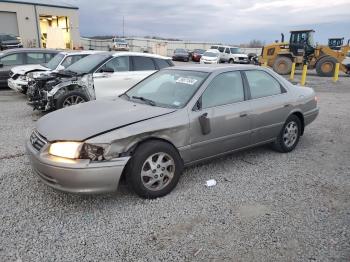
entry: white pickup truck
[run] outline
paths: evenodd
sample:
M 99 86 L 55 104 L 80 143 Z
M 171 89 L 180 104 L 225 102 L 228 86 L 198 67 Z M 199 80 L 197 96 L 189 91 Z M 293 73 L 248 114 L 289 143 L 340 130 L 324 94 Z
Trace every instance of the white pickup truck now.
M 248 64 L 250 63 L 247 55 L 242 53 L 241 52 L 239 47 L 226 46 L 220 45 L 216 45 L 214 46 L 213 46 L 209 49 L 215 49 L 219 50 L 221 54 L 220 57 L 221 57 L 220 60 L 221 63 L 227 63 L 225 62 L 232 63 Z

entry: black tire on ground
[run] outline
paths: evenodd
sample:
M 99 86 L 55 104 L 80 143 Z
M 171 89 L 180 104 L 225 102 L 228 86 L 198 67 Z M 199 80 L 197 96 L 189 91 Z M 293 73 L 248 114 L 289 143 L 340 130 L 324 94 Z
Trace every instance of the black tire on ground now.
M 284 153 L 291 152 L 297 145 L 299 141 L 301 134 L 302 128 L 300 119 L 295 115 L 291 115 L 287 119 L 273 145 L 274 149 L 279 152 Z
M 138 146 L 134 154 L 129 161 L 127 168 L 126 181 L 135 193 L 141 197 L 146 198 L 155 198 L 164 196 L 171 192 L 174 189 L 178 182 L 183 169 L 183 162 L 177 150 L 171 145 L 165 142 L 157 140 L 150 140 L 152 141 L 145 142 Z M 166 180 L 166 175 L 161 179 L 162 172 L 168 172 L 166 171 L 162 171 L 163 166 L 157 165 L 152 167 L 146 163 L 154 154 L 158 162 L 157 154 L 165 154 L 171 157 L 174 164 L 171 169 L 173 173 L 172 179 Z M 156 188 L 152 189 L 147 188 L 145 184 L 149 181 L 151 183 L 150 187 L 160 185 L 166 181 L 163 188 L 157 189 Z M 142 176 L 140 173 L 150 171 L 152 178 L 146 176 Z M 158 177 L 154 177 L 157 175 L 158 173 Z
M 71 91 L 62 95 L 57 99 L 56 104 L 56 109 L 60 109 L 70 105 L 66 105 L 67 101 L 69 100 L 73 102 L 75 101 L 79 103 L 81 103 L 89 101 L 88 97 L 82 92 L 78 91 Z M 74 105 L 76 103 L 71 103 L 71 105 Z
M 329 55 L 318 60 L 316 64 L 316 71 L 319 76 L 326 77 L 330 77 L 334 75 L 335 67 L 337 60 Z
M 292 63 L 293 63 L 291 58 L 286 56 L 280 56 L 276 58 L 273 65 L 273 70 L 279 74 L 281 75 L 285 75 L 290 74 L 292 67 Z

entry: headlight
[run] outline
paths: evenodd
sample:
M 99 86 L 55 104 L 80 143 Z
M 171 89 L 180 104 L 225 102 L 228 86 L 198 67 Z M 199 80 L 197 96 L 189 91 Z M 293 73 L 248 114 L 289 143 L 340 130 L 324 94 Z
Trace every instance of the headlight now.
M 82 148 L 83 143 L 79 142 L 57 142 L 50 145 L 49 152 L 50 154 L 56 156 L 61 157 L 74 159 L 79 158 L 80 152 L 81 146 Z
M 79 158 L 85 159 L 89 159 L 93 161 L 100 161 L 105 160 L 105 149 L 110 145 L 106 144 L 97 144 L 99 145 L 84 143 L 86 144 L 83 144 Z
M 27 77 L 24 75 L 20 75 L 19 78 L 20 80 L 25 81 L 27 80 Z

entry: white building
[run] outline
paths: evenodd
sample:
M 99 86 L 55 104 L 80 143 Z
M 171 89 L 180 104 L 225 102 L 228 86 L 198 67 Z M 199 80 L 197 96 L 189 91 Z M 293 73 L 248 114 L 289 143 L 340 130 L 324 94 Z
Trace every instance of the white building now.
M 27 1 L 15 0 L 0 0 L 0 33 L 9 33 L 20 37 L 25 48 L 26 47 L 67 48 L 80 47 L 80 42 L 78 7 L 73 6 L 56 0 L 31 0 Z

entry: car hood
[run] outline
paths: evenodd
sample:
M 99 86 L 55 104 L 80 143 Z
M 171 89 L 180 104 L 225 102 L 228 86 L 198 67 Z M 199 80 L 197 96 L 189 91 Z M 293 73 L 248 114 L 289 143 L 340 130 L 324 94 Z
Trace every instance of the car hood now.
M 173 109 L 157 107 L 139 103 L 135 103 L 119 98 L 112 100 L 101 100 L 93 101 L 73 106 L 52 112 L 41 118 L 37 123 L 36 130 L 49 141 L 82 141 L 100 134 L 104 133 L 138 122 L 157 117 L 174 112 L 175 110 Z
M 204 60 L 209 60 L 209 61 L 213 60 L 217 60 L 219 58 L 217 57 L 213 57 L 205 56 L 200 57 Z
M 34 65 L 29 65 L 17 66 L 11 69 L 11 70 L 15 75 L 18 74 L 23 75 L 29 72 L 34 71 L 44 71 L 51 70 L 39 64 L 32 64 Z

